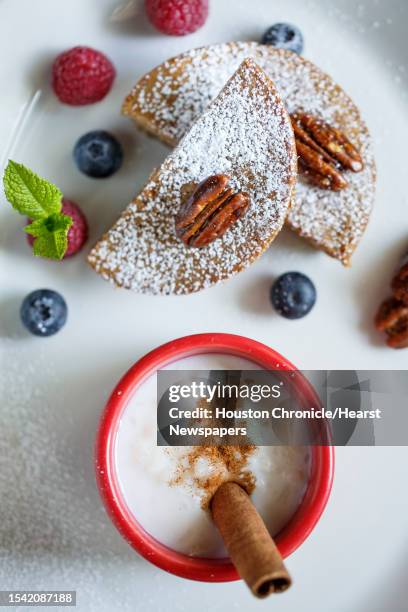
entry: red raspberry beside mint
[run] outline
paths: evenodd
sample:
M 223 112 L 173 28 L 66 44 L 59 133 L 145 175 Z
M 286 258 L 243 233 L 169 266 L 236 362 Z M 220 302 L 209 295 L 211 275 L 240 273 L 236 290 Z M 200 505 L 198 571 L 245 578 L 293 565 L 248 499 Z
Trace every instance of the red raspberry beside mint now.
M 88 231 L 87 223 L 83 214 L 75 203 L 63 199 L 61 191 L 53 184 L 33 172 L 22 164 L 9 160 L 3 176 L 4 191 L 7 199 L 16 211 L 28 218 L 28 224 L 23 230 L 31 236 L 34 255 L 59 260 L 78 251 L 86 240 Z
M 68 243 L 66 251 L 62 259 L 64 259 L 77 253 L 82 248 L 88 237 L 88 224 L 85 216 L 77 204 L 67 199 L 63 198 L 62 203 L 61 213 L 70 217 L 73 221 L 71 226 L 68 231 L 67 238 Z M 30 246 L 33 246 L 36 238 L 29 234 L 27 234 L 27 240 Z M 28 223 L 31 224 L 31 220 L 27 219 Z

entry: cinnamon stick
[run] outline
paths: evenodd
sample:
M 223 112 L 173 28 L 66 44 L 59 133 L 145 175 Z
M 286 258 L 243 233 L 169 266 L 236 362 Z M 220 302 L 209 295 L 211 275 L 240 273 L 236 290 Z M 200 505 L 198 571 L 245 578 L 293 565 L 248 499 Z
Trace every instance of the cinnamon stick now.
M 281 556 L 263 521 L 249 497 L 243 488 L 234 482 L 222 483 L 211 500 L 211 511 L 214 522 L 220 532 L 229 555 L 239 574 L 257 598 L 264 598 L 273 593 L 283 592 L 291 586 L 291 579 L 285 567 Z

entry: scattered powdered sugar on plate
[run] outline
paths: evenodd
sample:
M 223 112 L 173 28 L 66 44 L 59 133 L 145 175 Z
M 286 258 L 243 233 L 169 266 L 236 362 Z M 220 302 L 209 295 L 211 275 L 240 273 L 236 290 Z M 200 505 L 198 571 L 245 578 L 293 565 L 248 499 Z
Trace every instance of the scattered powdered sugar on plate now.
M 360 151 L 365 162 L 365 169 L 359 174 L 347 172 L 348 188 L 340 192 L 325 191 L 299 180 L 296 198 L 289 213 L 288 224 L 298 233 L 319 248 L 348 265 L 352 254 L 360 240 L 367 225 L 373 204 L 375 188 L 375 163 L 369 134 L 357 108 L 349 97 L 332 79 L 313 64 L 295 53 L 252 42 L 237 43 L 232 42 L 192 50 L 165 62 L 140 80 L 124 102 L 123 112 L 131 117 L 143 128 L 173 147 L 177 144 L 192 124 L 205 110 L 245 57 L 252 57 L 273 81 L 287 106 L 288 111 L 303 110 L 319 117 L 344 131 Z
M 296 177 L 296 157 L 293 133 L 290 120 L 272 83 L 252 60 L 245 61 L 211 106 L 202 114 L 158 171 L 154 173 L 142 193 L 132 202 L 116 224 L 101 240 L 92 251 L 89 257 L 90 264 L 104 277 L 123 287 L 151 294 L 182 294 L 200 290 L 229 277 L 246 267 L 262 253 L 280 230 L 286 217 Z M 231 176 L 231 187 L 249 193 L 251 204 L 248 212 L 220 238 L 202 249 L 187 248 L 175 235 L 175 217 L 186 194 L 205 178 L 220 173 Z
M 22 338 L 1 338 L 0 343 L 0 381 L 1 413 L 0 446 L 1 465 L 0 476 L 1 517 L 0 526 L 0 566 L 1 588 L 11 590 L 77 590 L 77 608 L 89 612 L 107 608 L 105 584 L 108 580 L 112 600 L 120 601 L 120 610 L 134 610 L 134 594 L 123 590 L 124 578 L 138 571 L 141 563 L 137 556 L 118 535 L 104 512 L 95 487 L 91 485 L 83 472 L 93 472 L 94 431 L 83 447 L 78 447 L 78 418 L 64 393 L 64 382 L 57 377 L 56 368 L 45 351 L 36 347 L 34 360 L 32 348 L 22 347 Z M 146 599 L 145 594 L 141 594 L 140 606 Z

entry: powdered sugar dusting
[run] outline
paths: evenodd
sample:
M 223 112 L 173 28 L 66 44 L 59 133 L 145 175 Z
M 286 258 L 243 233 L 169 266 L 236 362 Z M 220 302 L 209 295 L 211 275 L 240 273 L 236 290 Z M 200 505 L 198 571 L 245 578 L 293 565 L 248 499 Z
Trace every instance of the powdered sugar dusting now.
M 136 556 L 116 534 L 103 509 L 93 482 L 93 433 L 81 446 L 78 439 L 78 427 L 84 427 L 85 420 L 78 424 L 78 416 L 68 400 L 66 375 L 60 378 L 57 365 L 52 359 L 48 350 L 37 345 L 34 351 L 29 342 L 15 336 L 0 339 L 0 390 L 2 417 L 0 432 L 1 469 L 0 474 L 1 518 L 0 527 L 0 571 L 2 588 L 13 590 L 77 590 L 77 606 L 82 610 L 100 610 L 106 603 L 106 593 L 102 587 L 108 580 L 111 591 L 120 593 L 121 610 L 134 610 L 134 599 L 131 593 L 122 592 L 123 574 L 129 567 L 129 575 L 138 570 Z M 147 599 L 141 594 L 143 608 Z M 85 473 L 90 472 L 91 484 Z
M 89 261 L 101 275 L 121 286 L 142 292 L 155 294 L 186 293 L 200 290 L 229 277 L 247 266 L 264 251 L 281 228 L 286 217 L 296 175 L 296 157 L 290 120 L 271 82 L 252 60 L 247 60 L 239 69 L 215 101 L 185 135 L 180 144 L 152 177 L 140 195 L 132 202 L 116 224 L 91 252 Z M 231 176 L 231 187 L 249 193 L 251 204 L 245 216 L 228 230 L 224 236 L 202 249 L 187 248 L 175 235 L 174 219 L 187 193 L 205 178 L 220 173 Z
M 362 236 L 368 221 L 374 198 L 375 166 L 369 134 L 354 103 L 333 80 L 310 62 L 293 53 L 254 43 L 227 43 L 190 51 L 166 62 L 140 80 L 124 103 L 124 113 L 134 118 L 143 128 L 157 135 L 168 144 L 174 145 L 181 139 L 192 123 L 207 107 L 226 81 L 245 57 L 252 57 L 275 83 L 289 111 L 302 110 L 318 116 L 345 131 L 351 140 L 359 149 L 365 162 L 365 170 L 360 174 L 347 173 L 349 188 L 341 192 L 328 192 L 300 181 L 297 190 L 297 196 L 288 217 L 288 223 L 294 230 L 331 255 L 348 264 L 351 256 Z

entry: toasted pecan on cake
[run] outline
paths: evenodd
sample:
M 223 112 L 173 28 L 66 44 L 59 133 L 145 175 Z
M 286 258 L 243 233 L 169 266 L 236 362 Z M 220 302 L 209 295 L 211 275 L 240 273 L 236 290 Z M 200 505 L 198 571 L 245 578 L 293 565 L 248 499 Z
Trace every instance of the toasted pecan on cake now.
M 375 190 L 375 165 L 370 136 L 357 108 L 350 98 L 332 79 L 313 64 L 296 54 L 269 46 L 250 42 L 238 43 L 232 42 L 193 50 L 182 54 L 165 62 L 140 79 L 123 103 L 123 113 L 134 119 L 138 125 L 171 146 L 175 146 L 193 123 L 208 106 L 230 76 L 245 57 L 252 57 L 276 85 L 290 113 L 306 113 L 318 118 L 343 134 L 354 147 L 361 157 L 364 167 L 357 173 L 347 169 L 342 175 L 347 183 L 347 188 L 333 192 L 324 188 L 324 182 L 309 171 L 309 176 L 301 176 L 287 222 L 291 228 L 318 248 L 347 265 L 365 230 L 373 205 Z M 310 184 L 313 178 L 319 179 Z
M 150 294 L 185 294 L 200 290 L 226 279 L 244 269 L 262 254 L 282 227 L 288 212 L 297 176 L 297 156 L 291 120 L 272 82 L 251 58 L 244 61 L 216 98 L 200 116 L 159 169 L 152 176 L 140 195 L 134 199 L 113 227 L 95 246 L 89 256 L 89 262 L 102 276 L 119 286 Z M 199 248 L 192 248 L 181 239 L 183 220 L 178 214 L 188 198 L 202 181 L 220 175 L 228 177 L 228 186 L 232 195 L 241 194 L 239 201 L 228 202 L 228 228 L 223 227 L 223 217 L 210 218 L 217 234 L 212 241 Z M 245 216 L 231 221 L 238 207 Z M 177 236 L 176 221 L 180 229 Z

